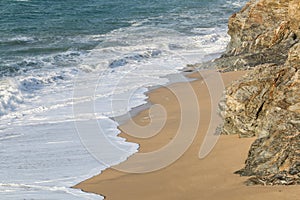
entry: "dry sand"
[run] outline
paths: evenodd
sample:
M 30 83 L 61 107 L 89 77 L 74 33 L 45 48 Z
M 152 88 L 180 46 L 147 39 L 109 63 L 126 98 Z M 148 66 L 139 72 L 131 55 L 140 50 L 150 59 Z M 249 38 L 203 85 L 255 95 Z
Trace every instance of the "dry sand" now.
M 100 194 L 106 197 L 107 200 L 172 200 L 180 200 L 184 199 L 191 200 L 195 199 L 200 200 L 240 200 L 261 199 L 268 200 L 285 199 L 289 200 L 300 199 L 300 186 L 270 186 L 266 187 L 262 186 L 245 186 L 243 183 L 247 178 L 233 174 L 234 171 L 241 169 L 246 158 L 248 150 L 255 138 L 245 139 L 239 139 L 238 136 L 221 136 L 213 150 L 208 156 L 203 159 L 198 158 L 199 149 L 207 130 L 210 119 L 210 99 L 207 88 L 203 80 L 198 74 L 193 74 L 199 79 L 190 83 L 175 83 L 168 87 L 184 90 L 191 84 L 197 96 L 201 115 L 197 134 L 192 144 L 184 154 L 174 163 L 160 170 L 148 173 L 137 174 L 121 172 L 111 168 L 98 175 L 75 186 L 85 191 Z M 168 117 L 163 129 L 156 136 L 146 139 L 139 139 L 123 133 L 119 136 L 126 137 L 128 141 L 140 144 L 139 152 L 150 152 L 165 146 L 173 139 L 180 123 L 180 110 L 179 103 L 174 94 L 167 88 L 162 87 L 149 93 L 149 101 L 153 104 L 161 104 L 167 111 Z M 149 115 L 149 110 L 144 110 L 132 119 L 139 125 L 144 126 L 150 122 Z M 245 72 L 231 72 L 222 74 L 225 85 L 232 81 L 242 76 Z M 127 132 L 136 130 L 131 123 L 126 123 L 118 128 Z M 189 112 L 198 112 L 200 111 L 191 107 Z M 151 120 L 161 120 L 159 117 L 154 115 Z

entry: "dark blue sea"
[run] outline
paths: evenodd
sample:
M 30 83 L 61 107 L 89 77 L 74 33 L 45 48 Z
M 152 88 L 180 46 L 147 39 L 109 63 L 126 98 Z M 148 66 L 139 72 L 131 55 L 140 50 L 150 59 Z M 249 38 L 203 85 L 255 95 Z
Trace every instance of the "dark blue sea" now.
M 137 151 L 139 145 L 127 142 L 117 136 L 119 122 L 111 120 L 113 117 L 125 114 L 132 108 L 146 103 L 147 98 L 144 93 L 152 86 L 164 85 L 169 83 L 166 75 L 177 73 L 188 64 L 200 63 L 215 58 L 224 51 L 230 38 L 227 34 L 227 24 L 229 16 L 240 9 L 247 0 L 126 0 L 84 0 L 0 0 L 0 169 L 0 198 L 5 200 L 34 199 L 102 199 L 101 196 L 83 193 L 70 187 L 100 172 L 105 168 L 123 161 Z M 103 147 L 103 160 L 97 160 L 82 143 L 80 129 L 74 125 L 75 121 L 88 124 L 95 119 L 101 130 L 120 151 L 115 151 Z M 98 130 L 92 129 L 85 129 L 92 132 Z M 91 104 L 93 109 L 89 110 Z

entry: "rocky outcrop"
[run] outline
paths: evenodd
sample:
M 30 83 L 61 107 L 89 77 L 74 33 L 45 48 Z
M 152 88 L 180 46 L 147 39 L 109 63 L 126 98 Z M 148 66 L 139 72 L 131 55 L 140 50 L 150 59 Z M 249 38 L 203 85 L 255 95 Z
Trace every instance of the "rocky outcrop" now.
M 300 16 L 299 12 L 300 8 L 299 0 L 250 0 L 241 11 L 231 16 L 228 25 L 229 29 L 228 33 L 232 37 L 226 51 L 221 58 L 214 61 L 213 65 L 217 66 L 224 71 L 228 71 L 236 69 L 248 69 L 264 63 L 274 63 L 280 65 L 285 63 L 290 48 L 297 43 L 299 43 L 300 35 Z
M 239 12 L 231 17 L 229 21 L 229 32 L 231 40 L 226 52 L 221 58 L 216 60 L 215 64 L 224 71 L 236 69 L 255 68 L 241 79 L 232 83 L 227 89 L 223 99 L 220 103 L 221 114 L 224 119 L 223 134 L 237 134 L 241 137 L 249 137 L 256 136 L 257 140 L 251 146 L 245 167 L 237 172 L 238 174 L 251 177 L 247 183 L 268 185 L 281 184 L 287 185 L 294 184 L 300 184 L 300 65 L 300 45 L 299 41 L 300 35 L 300 0 L 252 0 Z
M 223 134 L 238 134 L 242 137 L 246 137 L 257 136 L 258 138 L 253 144 L 250 149 L 245 168 L 239 171 L 239 174 L 247 176 L 257 176 L 251 179 L 249 183 L 278 184 L 300 184 L 300 89 L 300 65 L 292 66 L 291 65 L 281 66 L 268 64 L 259 66 L 252 72 L 247 75 L 242 79 L 233 83 L 226 91 L 226 97 L 220 105 L 225 122 L 223 129 Z

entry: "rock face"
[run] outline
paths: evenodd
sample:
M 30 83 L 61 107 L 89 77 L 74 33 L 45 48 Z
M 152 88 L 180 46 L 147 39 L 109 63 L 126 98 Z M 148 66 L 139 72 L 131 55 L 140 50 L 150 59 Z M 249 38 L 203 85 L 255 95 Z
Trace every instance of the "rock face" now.
M 213 63 L 225 71 L 229 71 L 235 69 L 246 69 L 257 66 L 257 65 L 267 63 L 284 64 L 286 60 L 290 48 L 294 45 L 299 42 L 300 36 L 300 5 L 299 0 L 250 0 L 241 11 L 231 16 L 229 20 L 229 30 L 228 32 L 231 37 L 231 40 L 224 55 Z
M 232 38 L 225 54 L 214 63 L 223 71 L 253 67 L 255 68 L 240 80 L 232 83 L 227 89 L 223 99 L 220 103 L 221 114 L 224 119 L 223 134 L 237 134 L 241 137 L 251 137 L 255 135 L 258 139 L 251 145 L 245 167 L 236 173 L 246 176 L 252 176 L 247 183 L 268 185 L 281 184 L 285 185 L 300 184 L 300 61 L 300 45 L 299 41 L 300 35 L 300 0 L 252 0 L 239 12 L 233 15 L 229 21 L 229 33 Z

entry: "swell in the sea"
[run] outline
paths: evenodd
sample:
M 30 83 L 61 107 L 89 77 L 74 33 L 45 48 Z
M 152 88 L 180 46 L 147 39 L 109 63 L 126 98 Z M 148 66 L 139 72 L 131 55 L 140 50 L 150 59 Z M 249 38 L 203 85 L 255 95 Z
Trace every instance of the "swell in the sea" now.
M 125 114 L 134 107 L 144 104 L 147 98 L 144 93 L 152 86 L 165 85 L 170 81 L 164 77 L 169 74 L 176 73 L 187 64 L 202 62 L 213 58 L 219 53 L 224 50 L 229 39 L 226 33 L 226 26 L 195 27 L 187 33 L 164 26 L 157 26 L 153 21 L 163 21 L 159 17 L 154 19 L 140 20 L 131 20 L 131 26 L 117 29 L 104 34 L 95 35 L 87 35 L 83 37 L 67 38 L 73 40 L 93 46 L 93 49 L 83 48 L 70 48 L 64 51 L 52 47 L 43 49 L 44 54 L 36 54 L 37 49 L 24 49 L 27 53 L 22 52 L 23 46 L 34 44 L 42 39 L 21 35 L 4 41 L 0 40 L 0 44 L 16 48 L 15 53 L 21 53 L 19 57 L 4 60 L 0 69 L 1 73 L 0 86 L 0 134 L 1 156 L 0 169 L 6 169 L 4 173 L 0 173 L 1 185 L 1 195 L 10 199 L 26 198 L 37 199 L 43 199 L 49 195 L 54 199 L 97 199 L 101 197 L 94 195 L 88 195 L 69 188 L 81 181 L 99 173 L 101 170 L 125 160 L 129 156 L 137 151 L 138 145 L 127 142 L 116 136 L 119 132 L 117 122 L 110 120 L 114 117 Z M 98 162 L 93 157 L 81 143 L 78 131 L 74 125 L 75 120 L 88 126 L 92 120 L 96 120 L 98 124 L 112 144 L 122 150 L 122 154 L 111 152 L 107 149 L 103 149 L 106 159 Z M 195 16 L 191 13 L 182 13 L 180 19 L 200 20 L 201 15 Z M 74 106 L 77 110 L 74 114 Z

